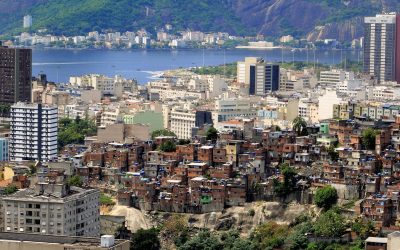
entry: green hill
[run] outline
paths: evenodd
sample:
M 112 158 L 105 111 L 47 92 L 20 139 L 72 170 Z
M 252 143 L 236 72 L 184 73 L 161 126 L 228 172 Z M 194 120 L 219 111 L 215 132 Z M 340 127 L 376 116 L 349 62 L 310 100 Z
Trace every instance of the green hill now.
M 373 15 L 384 10 L 388 12 L 400 10 L 400 3 L 396 0 L 242 0 L 101 0 L 0 0 L 0 33 L 17 33 L 22 31 L 22 15 L 29 14 L 33 16 L 34 23 L 32 32 L 45 27 L 50 33 L 70 35 L 81 34 L 94 30 L 134 31 L 143 28 L 153 33 L 156 28 L 162 27 L 168 23 L 173 25 L 175 31 L 186 29 L 200 30 L 205 32 L 222 31 L 240 35 L 253 35 L 257 33 L 275 37 L 289 34 L 299 37 L 308 37 L 312 39 L 337 38 L 343 40 L 349 40 L 362 35 L 362 16 Z
M 189 28 L 207 31 L 225 31 L 237 34 L 243 34 L 250 33 L 249 31 L 234 14 L 233 11 L 227 9 L 223 1 L 203 0 L 116 0 L 47 0 L 45 3 L 35 4 L 23 12 L 28 13 L 33 16 L 34 20 L 33 30 L 45 28 L 56 34 L 83 34 L 89 31 L 95 30 L 100 31 L 106 29 L 118 31 L 137 30 L 141 28 L 146 28 L 149 32 L 154 32 L 154 28 L 162 27 L 166 24 L 172 24 L 175 29 L 178 30 Z M 5 29 L 0 28 L 0 32 L 7 32 L 11 28 L 15 31 L 21 31 L 22 21 L 14 21 L 10 25 L 5 25 Z M 18 16 L 22 19 L 23 13 L 16 12 L 14 16 Z

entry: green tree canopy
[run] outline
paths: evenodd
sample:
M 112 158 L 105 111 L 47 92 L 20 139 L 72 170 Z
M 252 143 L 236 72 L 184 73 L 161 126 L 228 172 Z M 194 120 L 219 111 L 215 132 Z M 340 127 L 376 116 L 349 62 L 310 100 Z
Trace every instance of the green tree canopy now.
M 332 162 L 333 161 L 335 162 L 338 161 L 339 157 L 339 153 L 336 150 L 334 146 L 335 145 L 332 145 L 328 148 L 327 152 Z
M 308 237 L 307 239 L 306 233 L 311 233 L 312 231 L 312 226 L 311 222 L 304 222 L 302 223 L 297 225 L 293 227 L 288 236 L 285 240 L 285 249 L 294 250 L 299 250 L 306 249 L 309 242 Z
M 226 250 L 242 250 L 240 249 L 252 250 L 256 248 L 250 240 L 241 238 L 239 232 L 236 230 L 229 230 L 229 231 L 222 234 L 221 236 L 221 240 L 223 245 L 223 249 Z
M 286 164 L 282 164 L 280 167 L 281 173 L 283 176 L 283 183 L 282 183 L 277 180 L 275 180 L 274 185 L 274 191 L 277 195 L 282 196 L 284 196 L 288 194 L 293 191 L 296 187 L 297 183 L 297 181 L 296 177 L 297 173 L 295 169 Z
M 351 228 L 353 232 L 354 232 L 363 240 L 364 240 L 371 235 L 370 234 L 374 231 L 374 225 L 372 221 L 370 220 L 365 220 L 358 218 L 352 223 Z
M 18 191 L 18 190 L 17 186 L 13 185 L 14 184 L 9 184 L 8 186 L 4 188 L 4 193 L 7 195 L 9 195 L 14 193 Z
M 363 145 L 365 149 L 371 150 L 375 150 L 375 146 L 376 144 L 375 142 L 376 136 L 378 133 L 378 131 L 377 131 L 372 128 L 366 128 L 362 133 L 362 145 Z
M 326 186 L 322 188 L 319 188 L 316 192 L 314 199 L 315 204 L 319 207 L 324 209 L 327 210 L 331 209 L 337 202 L 338 196 L 337 191 L 334 187 L 330 186 Z
M 307 128 L 307 122 L 301 117 L 296 117 L 293 121 L 292 126 L 293 124 L 293 130 L 296 132 L 297 136 L 303 136 L 308 135 Z
M 134 234 L 133 235 L 131 239 L 131 250 L 159 250 L 161 247 L 160 242 L 158 236 L 159 231 L 155 228 L 152 228 L 148 229 L 140 229 Z
M 207 130 L 206 135 L 207 140 L 209 140 L 216 141 L 218 138 L 218 130 L 213 127 L 211 127 Z
M 279 225 L 276 223 L 271 221 L 258 226 L 254 230 L 251 234 L 250 238 L 255 245 L 257 249 L 270 249 L 281 248 L 283 245 L 288 232 L 288 227 L 284 225 Z
M 100 205 L 111 206 L 115 205 L 115 201 L 113 201 L 111 197 L 103 193 L 100 194 L 100 200 L 99 198 L 100 204 Z
M 201 230 L 197 235 L 193 237 L 179 248 L 181 250 L 206 250 L 204 249 L 211 250 L 221 250 L 223 247 L 223 245 L 219 239 L 215 235 L 211 234 L 209 230 Z
M 10 113 L 11 107 L 11 105 L 9 104 L 0 104 L 0 117 L 8 117 Z
M 318 218 L 314 224 L 314 230 L 316 234 L 316 235 L 320 236 L 329 237 L 339 237 L 343 235 L 346 229 L 346 224 L 343 216 L 336 211 L 335 211 L 331 209 L 331 210 L 321 214 Z
M 80 176 L 76 175 L 74 175 L 70 177 L 67 180 L 67 184 L 70 186 L 74 186 L 81 187 L 83 186 L 83 182 Z
M 72 144 L 83 144 L 85 136 L 92 136 L 96 135 L 97 131 L 97 126 L 93 121 L 86 119 L 82 119 L 78 118 L 74 120 L 67 118 L 63 118 L 59 120 L 58 143 L 59 149 L 60 149 L 67 145 Z
M 159 151 L 160 150 L 164 152 L 172 152 L 176 151 L 176 144 L 174 142 L 170 141 L 165 141 L 167 142 L 163 142 L 159 147 Z
M 187 139 L 181 139 L 179 140 L 178 141 L 178 145 L 186 145 L 191 143 L 191 141 Z

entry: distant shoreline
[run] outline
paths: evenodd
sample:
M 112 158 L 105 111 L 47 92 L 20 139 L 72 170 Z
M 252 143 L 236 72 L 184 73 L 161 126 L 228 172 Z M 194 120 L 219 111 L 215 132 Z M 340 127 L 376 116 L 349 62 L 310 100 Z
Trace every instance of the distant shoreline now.
M 226 51 L 241 50 L 275 50 L 279 49 L 286 50 L 293 50 L 303 51 L 308 49 L 306 48 L 301 48 L 283 47 L 279 46 L 269 47 L 245 46 L 238 46 L 234 48 L 179 48 L 175 49 L 171 48 L 142 48 L 120 49 L 94 48 L 71 48 L 49 47 L 39 47 L 25 46 L 21 46 L 21 48 L 29 48 L 33 50 L 41 51 L 48 50 L 59 50 L 82 51 L 197 51 L 202 50 L 213 51 L 211 50 L 219 51 L 228 50 Z M 316 49 L 316 51 L 324 50 L 325 51 L 362 51 L 362 49 L 350 49 L 352 48 L 344 49 L 331 48 L 327 49 L 322 48 Z M 311 51 L 314 49 L 310 48 L 307 50 Z
M 261 46 L 238 46 L 234 48 L 239 49 L 252 49 L 263 50 L 280 49 L 285 49 L 284 47 L 278 46 L 267 47 Z M 288 49 L 293 49 L 291 48 L 285 48 Z

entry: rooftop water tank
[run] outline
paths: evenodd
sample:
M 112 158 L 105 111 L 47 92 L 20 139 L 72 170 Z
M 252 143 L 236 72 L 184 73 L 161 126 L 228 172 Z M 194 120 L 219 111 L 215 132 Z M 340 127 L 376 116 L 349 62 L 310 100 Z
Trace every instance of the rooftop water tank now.
M 114 246 L 115 242 L 114 236 L 112 235 L 104 235 L 102 236 L 101 237 L 101 247 L 105 247 L 108 248 Z

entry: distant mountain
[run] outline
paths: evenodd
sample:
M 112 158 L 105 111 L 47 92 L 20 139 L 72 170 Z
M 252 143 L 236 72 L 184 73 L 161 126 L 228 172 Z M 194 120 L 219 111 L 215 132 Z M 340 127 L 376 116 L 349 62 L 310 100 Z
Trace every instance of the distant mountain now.
M 189 29 L 207 31 L 225 31 L 233 34 L 246 35 L 262 34 L 277 37 L 284 35 L 291 34 L 297 37 L 307 37 L 312 40 L 327 38 L 336 38 L 342 40 L 349 40 L 362 36 L 362 16 L 373 15 L 382 11 L 400 11 L 400 5 L 399 0 L 271 0 L 129 0 L 0 0 L 0 33 L 22 32 L 22 17 L 26 14 L 32 15 L 34 21 L 33 30 L 45 28 L 56 34 L 82 34 L 94 30 L 113 30 L 117 31 L 136 30 L 143 27 L 152 32 L 168 23 L 173 25 L 176 30 Z

